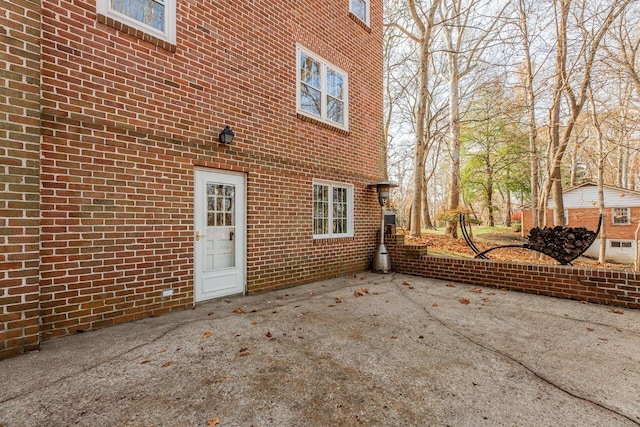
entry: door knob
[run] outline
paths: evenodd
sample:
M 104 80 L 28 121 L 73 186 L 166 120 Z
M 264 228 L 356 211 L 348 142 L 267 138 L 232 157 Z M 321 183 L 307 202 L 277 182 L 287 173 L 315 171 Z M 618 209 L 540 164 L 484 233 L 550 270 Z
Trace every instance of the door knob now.
M 196 231 L 196 237 L 195 235 L 196 241 L 199 241 L 201 237 L 206 237 L 203 235 L 201 235 L 199 231 Z

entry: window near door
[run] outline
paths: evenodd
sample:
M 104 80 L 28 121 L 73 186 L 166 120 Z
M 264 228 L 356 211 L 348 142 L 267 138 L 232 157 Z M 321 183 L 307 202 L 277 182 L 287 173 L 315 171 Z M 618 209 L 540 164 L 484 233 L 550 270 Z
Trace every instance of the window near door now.
M 336 237 L 348 237 L 353 235 L 353 187 L 349 185 L 345 184 L 326 182 L 314 182 L 313 187 L 313 235 L 315 238 Z
M 297 52 L 298 71 L 297 76 L 297 108 L 299 113 L 343 129 L 348 130 L 348 103 L 347 74 L 318 56 L 299 46 Z
M 97 0 L 96 4 L 98 13 L 164 41 L 175 44 L 176 38 L 176 0 Z
M 615 225 L 625 225 L 630 224 L 630 219 L 629 208 L 612 208 L 612 223 Z
M 370 0 L 350 0 L 350 12 L 363 22 L 367 26 L 369 26 L 369 12 Z

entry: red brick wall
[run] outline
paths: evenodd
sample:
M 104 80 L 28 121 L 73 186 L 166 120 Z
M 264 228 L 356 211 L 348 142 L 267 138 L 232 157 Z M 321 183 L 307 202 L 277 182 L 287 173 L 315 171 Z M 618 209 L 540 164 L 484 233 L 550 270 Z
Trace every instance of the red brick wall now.
M 384 237 L 389 253 L 393 270 L 402 273 L 524 292 L 529 293 L 629 308 L 640 308 L 640 274 L 636 272 L 555 265 L 542 265 L 464 258 L 449 258 L 426 255 L 426 248 L 418 246 L 404 244 L 404 236 L 396 235 Z
M 38 289 L 39 211 L 38 207 L 39 191 L 39 143 L 40 139 L 39 116 L 40 47 L 38 36 L 40 29 L 40 2 L 25 0 L 0 0 L 0 7 L 3 17 L 0 23 L 0 82 L 2 96 L 0 96 L 0 358 L 6 357 L 37 348 L 39 340 L 38 335 Z
M 348 16 L 348 2 L 259 0 L 251 2 L 178 2 L 177 45 L 168 49 L 118 31 L 98 21 L 93 2 L 44 0 L 42 54 L 42 187 L 41 284 L 42 332 L 44 338 L 90 329 L 193 305 L 193 179 L 195 166 L 246 172 L 247 179 L 247 280 L 250 293 L 280 288 L 366 269 L 374 249 L 379 213 L 375 191 L 366 185 L 383 177 L 381 117 L 382 105 L 381 1 L 371 2 L 371 32 Z M 296 114 L 296 42 L 301 44 L 349 72 L 349 133 L 302 119 Z M 355 187 L 355 237 L 348 239 L 312 240 L 312 182 L 313 178 L 350 183 Z M 231 147 L 218 144 L 217 135 L 226 124 L 237 134 Z M 162 289 L 173 288 L 174 296 L 162 298 Z

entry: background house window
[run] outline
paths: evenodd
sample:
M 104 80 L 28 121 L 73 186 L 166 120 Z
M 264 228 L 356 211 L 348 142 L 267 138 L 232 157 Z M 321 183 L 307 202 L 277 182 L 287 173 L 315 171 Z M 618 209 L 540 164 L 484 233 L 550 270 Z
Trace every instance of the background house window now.
M 345 184 L 322 182 L 314 182 L 313 187 L 313 233 L 314 237 L 344 237 L 353 235 L 353 187 Z
M 369 6 L 370 0 L 350 0 L 350 12 L 352 13 L 364 23 L 369 27 Z
M 315 55 L 299 47 L 298 52 L 298 71 L 297 75 L 298 85 L 298 112 L 347 130 L 347 74 Z
M 632 248 L 632 242 L 626 241 L 611 241 L 609 245 L 613 248 Z
M 630 219 L 629 208 L 612 208 L 612 220 L 614 225 L 623 225 L 630 224 Z
M 170 43 L 175 44 L 176 37 L 175 33 L 176 21 L 176 0 L 97 0 L 97 12 L 131 27 L 138 29 L 152 36 Z

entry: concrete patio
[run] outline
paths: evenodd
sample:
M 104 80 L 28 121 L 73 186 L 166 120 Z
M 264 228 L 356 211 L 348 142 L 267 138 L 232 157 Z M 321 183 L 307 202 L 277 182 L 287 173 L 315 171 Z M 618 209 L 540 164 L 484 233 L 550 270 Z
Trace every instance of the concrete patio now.
M 640 425 L 640 311 L 615 308 L 397 274 L 360 274 L 248 297 L 234 297 L 197 305 L 194 309 L 44 342 L 39 351 L 0 362 L 0 423 L 1 427 L 78 425 L 83 426 L 432 426 L 540 426 L 544 425 L 607 426 Z

